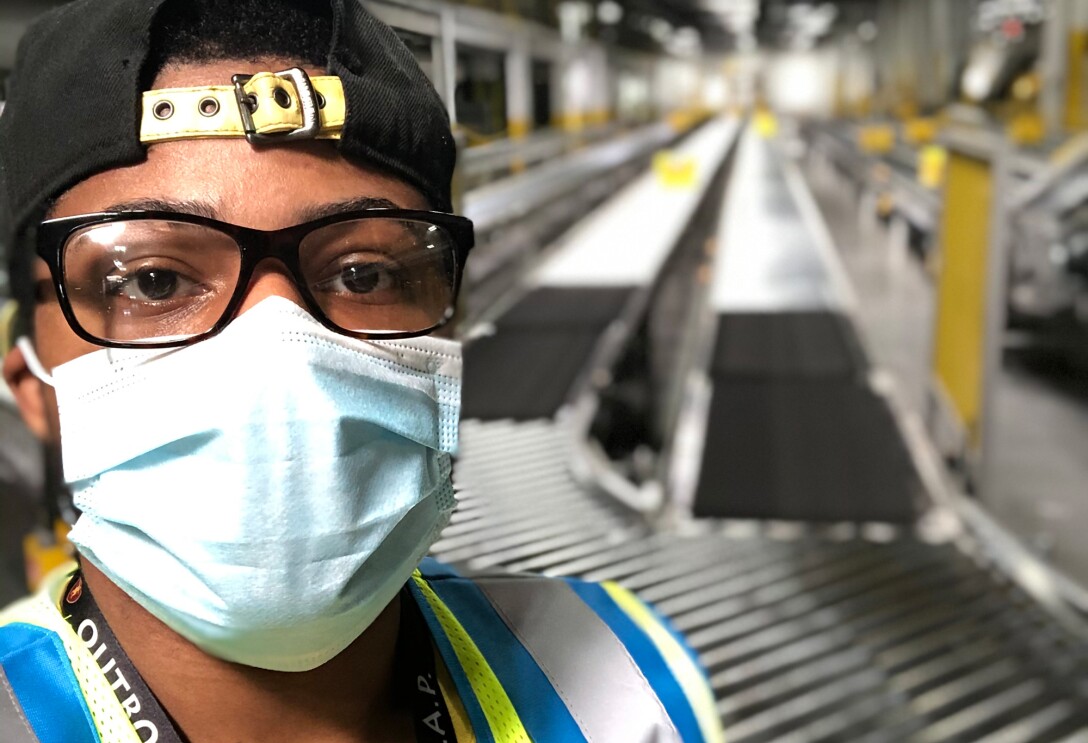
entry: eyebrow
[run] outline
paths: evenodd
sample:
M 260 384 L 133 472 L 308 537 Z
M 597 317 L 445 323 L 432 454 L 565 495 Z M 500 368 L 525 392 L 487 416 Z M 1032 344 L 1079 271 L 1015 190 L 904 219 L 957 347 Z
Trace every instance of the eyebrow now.
M 300 222 L 308 222 L 349 212 L 376 209 L 402 209 L 403 207 L 388 199 L 377 197 L 362 197 L 344 201 L 318 205 L 302 209 L 297 215 Z
M 109 212 L 156 211 L 195 215 L 215 220 L 222 220 L 218 210 L 212 203 L 193 200 L 180 200 L 153 198 L 143 198 L 116 203 L 103 210 Z M 304 223 L 349 212 L 377 209 L 402 209 L 402 206 L 388 199 L 379 197 L 360 197 L 352 199 L 305 207 L 296 213 L 297 223 Z
M 102 211 L 113 212 L 156 211 L 195 215 L 211 219 L 219 219 L 217 207 L 208 202 L 192 200 L 177 200 L 153 198 L 142 198 L 117 203 L 107 207 Z

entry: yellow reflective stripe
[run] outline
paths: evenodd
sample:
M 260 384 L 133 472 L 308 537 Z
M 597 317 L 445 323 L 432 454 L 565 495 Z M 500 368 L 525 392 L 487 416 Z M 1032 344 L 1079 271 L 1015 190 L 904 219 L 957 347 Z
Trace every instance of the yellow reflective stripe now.
M 628 590 L 613 582 L 603 582 L 602 586 L 613 600 L 651 640 L 662 656 L 692 706 L 704 740 L 708 743 L 724 743 L 724 736 L 714 700 L 703 674 L 687 652 L 644 603 Z
M 234 88 L 229 85 L 151 90 L 144 93 L 140 137 L 144 144 L 198 138 L 245 137 L 245 131 Z M 254 76 L 243 86 L 246 92 L 256 97 L 258 105 L 252 116 L 256 130 L 260 135 L 290 132 L 303 124 L 301 105 L 296 91 L 291 94 L 290 105 L 285 109 L 275 101 L 275 89 L 282 87 L 294 92 L 293 82 L 264 71 Z M 321 127 L 318 139 L 339 139 L 346 116 L 346 105 L 342 83 L 337 76 L 319 76 L 309 79 L 326 104 L 318 111 Z
M 531 743 L 531 740 L 509 698 L 487 661 L 465 629 L 417 570 L 412 578 L 430 606 L 450 643 L 479 703 L 496 743 Z

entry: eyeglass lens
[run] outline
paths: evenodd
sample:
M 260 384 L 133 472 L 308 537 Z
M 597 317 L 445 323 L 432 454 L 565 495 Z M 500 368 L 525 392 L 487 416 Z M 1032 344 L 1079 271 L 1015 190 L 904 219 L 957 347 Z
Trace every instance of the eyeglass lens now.
M 73 315 L 84 331 L 101 340 L 129 343 L 181 340 L 210 332 L 225 316 L 241 276 L 242 250 L 230 235 L 205 225 L 158 219 L 121 221 L 89 226 L 72 234 L 65 246 L 62 275 Z M 306 288 L 321 312 L 336 326 L 349 332 L 377 335 L 428 331 L 446 320 L 454 305 L 456 263 L 453 241 L 443 228 L 427 222 L 386 218 L 369 218 L 332 224 L 309 233 L 299 245 L 299 264 Z

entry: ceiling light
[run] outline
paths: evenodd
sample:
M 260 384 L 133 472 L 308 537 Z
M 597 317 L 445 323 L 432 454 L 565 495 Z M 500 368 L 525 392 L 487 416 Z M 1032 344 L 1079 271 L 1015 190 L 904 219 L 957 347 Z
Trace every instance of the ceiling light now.
M 605 25 L 614 25 L 619 23 L 624 17 L 624 9 L 619 3 L 612 0 L 606 0 L 597 7 L 597 16 L 599 21 Z

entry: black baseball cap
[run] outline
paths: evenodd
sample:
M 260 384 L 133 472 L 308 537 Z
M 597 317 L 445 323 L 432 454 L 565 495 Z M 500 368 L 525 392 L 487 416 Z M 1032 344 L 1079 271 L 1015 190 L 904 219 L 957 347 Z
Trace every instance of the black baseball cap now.
M 0 193 L 12 233 L 21 234 L 41 216 L 45 205 L 72 186 L 98 172 L 144 161 L 147 146 L 140 141 L 142 97 L 155 70 L 148 70 L 157 18 L 165 7 L 187 0 L 77 0 L 48 13 L 31 26 L 20 43 L 6 109 L 0 117 Z M 391 28 L 377 19 L 356 0 L 327 0 L 333 18 L 327 65 L 328 74 L 341 78 L 346 112 L 337 148 L 344 157 L 375 165 L 418 189 L 437 211 L 451 211 L 451 187 L 456 151 L 446 107 L 411 53 Z

